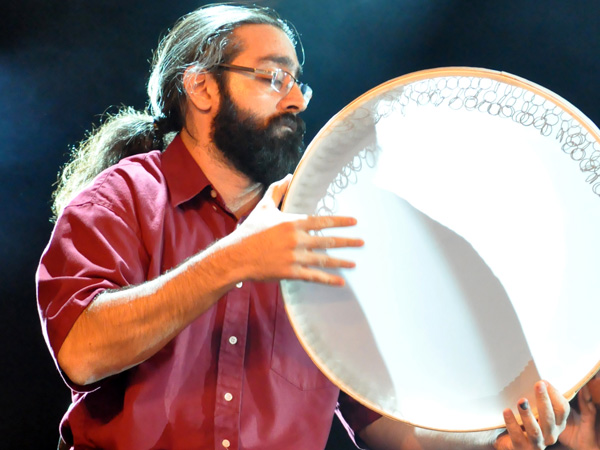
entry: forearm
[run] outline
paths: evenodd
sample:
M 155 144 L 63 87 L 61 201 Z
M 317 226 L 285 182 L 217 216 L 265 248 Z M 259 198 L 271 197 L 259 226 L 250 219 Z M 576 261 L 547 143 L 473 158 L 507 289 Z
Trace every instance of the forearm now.
M 71 380 L 82 385 L 91 383 L 139 364 L 152 356 L 195 319 L 207 310 L 241 279 L 247 277 L 241 259 L 240 244 L 227 237 L 203 252 L 187 260 L 179 266 L 155 279 L 137 286 L 105 292 L 98 296 L 78 318 L 58 353 L 59 364 Z
M 492 450 L 497 436 L 502 430 L 497 430 L 469 433 L 448 433 L 428 430 L 411 426 L 388 418 L 382 417 L 365 428 L 360 435 L 371 450 L 448 450 L 456 449 L 467 450 Z
M 58 363 L 71 380 L 81 386 L 120 372 L 140 363 L 152 356 L 189 324 L 213 305 L 240 280 L 269 281 L 285 279 L 299 279 L 336 285 L 343 285 L 343 277 L 322 270 L 326 268 L 354 267 L 353 263 L 311 251 L 317 249 L 361 246 L 363 242 L 359 239 L 313 236 L 308 233 L 329 228 L 353 226 L 355 219 L 342 217 L 302 217 L 282 214 L 277 208 L 287 184 L 271 185 L 265 197 L 246 221 L 232 233 L 171 271 L 138 286 L 101 294 L 88 307 L 76 321 L 58 353 Z
M 442 449 L 479 450 L 491 450 L 495 449 L 494 443 L 497 437 L 503 430 L 492 430 L 477 432 L 455 433 L 436 432 L 428 430 L 418 429 L 414 436 L 415 448 L 426 450 Z

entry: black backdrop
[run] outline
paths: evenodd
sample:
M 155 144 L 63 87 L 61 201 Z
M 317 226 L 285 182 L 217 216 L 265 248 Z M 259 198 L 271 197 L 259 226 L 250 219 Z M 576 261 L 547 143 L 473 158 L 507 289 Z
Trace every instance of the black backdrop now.
M 0 286 L 2 344 L 0 440 L 2 448 L 46 449 L 55 447 L 59 419 L 69 403 L 68 393 L 55 370 L 43 341 L 35 304 L 34 276 L 37 261 L 50 235 L 49 198 L 58 169 L 65 161 L 68 146 L 76 143 L 109 106 L 125 104 L 143 109 L 149 61 L 159 38 L 178 17 L 204 3 L 195 1 L 123 0 L 86 1 L 2 0 L 0 13 L 0 193 L 2 217 L 0 223 L 2 279 Z M 599 3 L 587 0 L 506 0 L 308 0 L 296 1 L 272 0 L 258 3 L 275 7 L 285 17 L 295 23 L 302 36 L 307 55 L 304 79 L 315 89 L 315 97 L 305 115 L 308 142 L 331 116 L 356 97 L 384 81 L 417 70 L 446 66 L 474 66 L 506 71 L 536 82 L 569 100 L 596 123 L 600 123 L 600 94 L 596 84 L 600 66 Z M 347 448 L 347 442 L 334 431 L 328 449 Z

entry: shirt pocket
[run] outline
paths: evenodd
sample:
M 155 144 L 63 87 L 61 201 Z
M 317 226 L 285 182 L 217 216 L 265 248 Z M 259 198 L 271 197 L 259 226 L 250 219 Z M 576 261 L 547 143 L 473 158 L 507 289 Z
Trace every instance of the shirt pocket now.
M 282 300 L 280 295 L 278 295 L 275 318 L 274 338 L 271 362 L 271 370 L 273 371 L 301 390 L 310 390 L 328 388 L 335 388 L 332 382 L 325 377 L 309 357 L 296 336 L 290 323 Z

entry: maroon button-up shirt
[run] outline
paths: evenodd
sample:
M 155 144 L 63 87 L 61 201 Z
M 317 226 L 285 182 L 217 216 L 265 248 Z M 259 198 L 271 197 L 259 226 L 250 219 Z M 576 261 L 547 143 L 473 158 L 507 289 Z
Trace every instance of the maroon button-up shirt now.
M 72 404 L 61 424 L 62 437 L 76 448 L 132 449 L 291 449 L 308 450 L 325 448 L 339 390 L 323 376 L 303 350 L 293 332 L 285 312 L 277 283 L 244 282 L 229 292 L 151 358 L 133 368 L 89 386 L 77 386 L 65 377 L 72 390 Z M 163 154 L 156 151 L 128 158 L 104 172 L 66 208 L 57 223 L 38 270 L 38 300 L 44 335 L 55 360 L 61 346 L 77 318 L 96 296 L 104 290 L 139 284 L 158 276 L 235 229 L 239 222 L 227 209 L 178 136 Z

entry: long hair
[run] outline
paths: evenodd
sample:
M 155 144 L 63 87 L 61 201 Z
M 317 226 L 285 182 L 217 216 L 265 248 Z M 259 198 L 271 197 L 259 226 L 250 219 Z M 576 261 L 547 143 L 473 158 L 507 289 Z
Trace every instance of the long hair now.
M 182 17 L 160 43 L 154 55 L 147 91 L 149 96 L 147 110 L 137 111 L 129 107 L 122 108 L 118 113 L 106 116 L 100 126 L 92 130 L 85 139 L 72 149 L 70 159 L 59 174 L 57 187 L 52 196 L 52 221 L 56 220 L 67 204 L 101 172 L 125 157 L 157 149 L 162 150 L 183 127 L 187 102 L 183 81 L 184 72 L 189 68 L 201 72 L 214 70 L 219 64 L 231 61 L 240 49 L 232 43 L 231 34 L 237 27 L 247 24 L 267 24 L 275 26 L 284 31 L 295 46 L 299 43 L 299 37 L 293 26 L 282 20 L 274 10 L 265 7 L 227 4 L 221 4 L 202 7 Z

